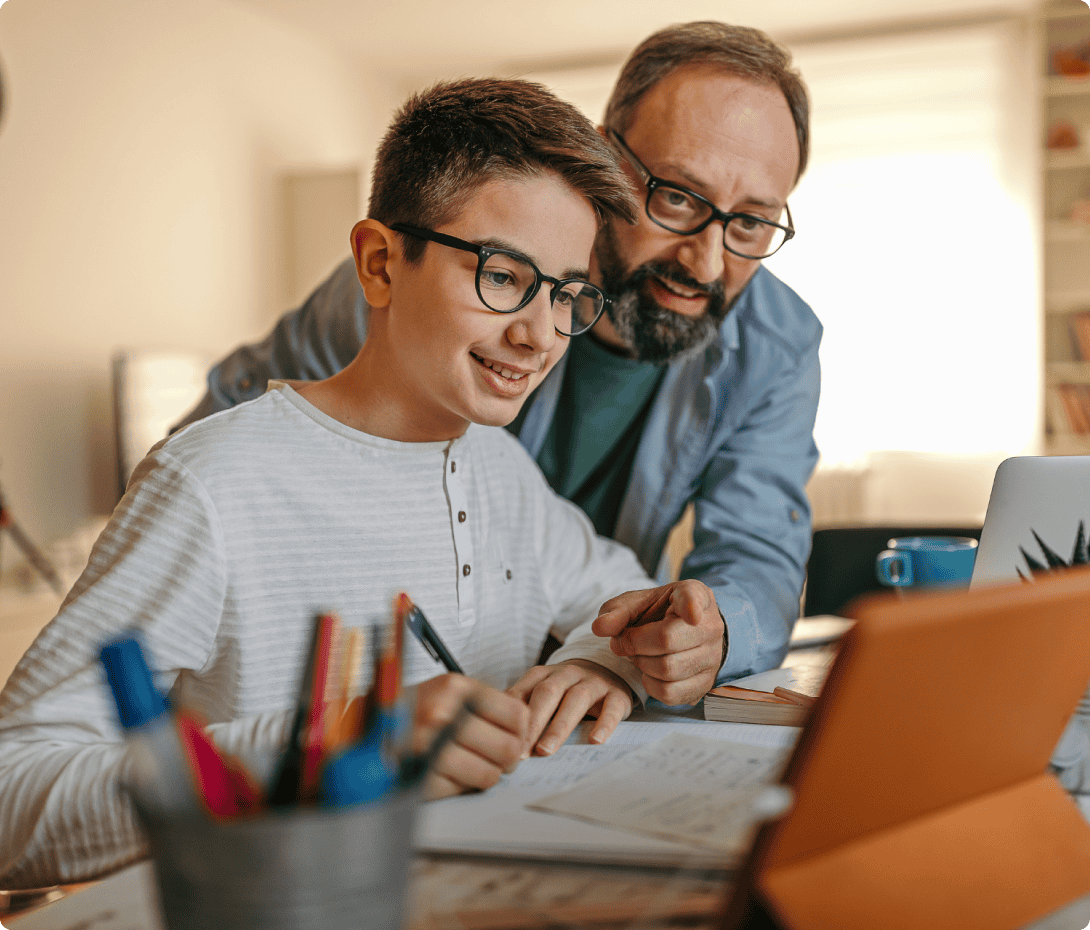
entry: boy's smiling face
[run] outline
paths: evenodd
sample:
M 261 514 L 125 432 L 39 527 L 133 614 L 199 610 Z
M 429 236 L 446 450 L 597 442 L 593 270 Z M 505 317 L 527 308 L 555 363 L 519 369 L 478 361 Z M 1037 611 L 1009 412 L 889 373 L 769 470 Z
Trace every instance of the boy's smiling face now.
M 414 442 L 448 440 L 462 434 L 470 422 L 502 426 L 510 422 L 566 349 L 569 338 L 556 334 L 549 283 L 544 283 L 529 304 L 514 313 L 495 313 L 482 303 L 474 287 L 478 256 L 429 241 L 418 264 L 405 260 L 403 239 L 373 219 L 358 224 L 351 237 L 365 293 L 372 305 L 371 331 L 360 359 L 376 378 L 368 378 L 370 388 L 377 391 L 379 423 L 369 416 L 361 428 L 388 438 Z M 525 256 L 545 274 L 557 278 L 585 277 L 597 227 L 596 214 L 590 203 L 551 172 L 493 181 L 479 188 L 455 219 L 433 229 L 474 243 L 507 249 Z M 384 238 L 383 248 L 374 247 L 377 236 Z

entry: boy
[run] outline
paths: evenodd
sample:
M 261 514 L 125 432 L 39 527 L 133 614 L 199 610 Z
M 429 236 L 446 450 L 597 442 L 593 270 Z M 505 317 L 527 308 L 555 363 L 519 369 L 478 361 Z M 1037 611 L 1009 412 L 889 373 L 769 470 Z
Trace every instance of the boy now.
M 438 86 L 408 102 L 396 116 L 376 158 L 369 215 L 350 235 L 358 273 L 373 310 L 369 337 L 351 366 L 323 383 L 275 384 L 262 398 L 189 427 L 155 448 L 145 459 L 60 612 L 23 658 L 0 697 L 0 887 L 33 886 L 80 879 L 121 865 L 140 854 L 139 834 L 117 788 L 126 758 L 96 658 L 100 644 L 128 627 L 140 630 L 160 686 L 208 719 L 217 742 L 232 751 L 275 746 L 284 740 L 315 613 L 335 608 L 348 626 L 388 623 L 393 593 L 407 589 L 480 689 L 476 713 L 439 764 L 433 794 L 487 786 L 525 754 L 529 717 L 540 703 L 563 708 L 564 689 L 594 693 L 599 721 L 624 717 L 642 691 L 639 671 L 589 630 L 605 600 L 652 584 L 629 550 L 597 536 L 581 511 L 552 493 L 522 447 L 502 429 L 564 351 L 601 313 L 605 296 L 586 280 L 593 239 L 604 218 L 634 219 L 636 204 L 612 152 L 585 118 L 541 88 L 524 82 L 476 80 Z M 462 676 L 442 675 L 418 643 L 407 642 L 405 681 L 419 684 L 417 737 L 424 740 L 473 686 Z M 572 660 L 562 676 L 536 670 L 520 683 L 550 630 L 567 640 L 552 661 Z

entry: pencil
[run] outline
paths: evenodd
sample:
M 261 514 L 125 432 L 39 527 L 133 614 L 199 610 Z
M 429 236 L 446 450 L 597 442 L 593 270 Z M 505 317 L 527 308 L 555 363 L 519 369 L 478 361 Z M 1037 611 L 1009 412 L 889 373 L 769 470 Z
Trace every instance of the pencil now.
M 299 801 L 311 801 L 316 799 L 320 785 L 321 770 L 325 749 L 325 730 L 324 723 L 332 657 L 341 622 L 335 613 L 326 613 L 319 618 L 317 631 L 318 645 L 314 678 L 303 745 L 303 755 L 299 783 Z
M 791 690 L 784 687 L 775 687 L 773 693 L 777 696 L 793 703 L 808 707 L 816 701 L 815 697 Z
M 306 731 L 311 714 L 311 707 L 316 686 L 321 682 L 324 689 L 325 674 L 328 652 L 324 658 L 318 654 L 329 644 L 323 644 L 323 620 L 319 617 L 314 626 L 300 688 L 300 693 L 287 744 L 281 756 L 273 779 L 267 802 L 272 806 L 285 806 L 295 803 L 299 798 L 301 776 L 304 756 Z
M 355 701 L 359 684 L 363 647 L 362 630 L 354 627 L 345 631 L 339 672 L 336 678 L 334 696 L 327 711 L 327 722 L 325 738 L 325 753 L 327 757 L 355 739 L 359 733 L 359 721 L 349 714 L 349 709 Z

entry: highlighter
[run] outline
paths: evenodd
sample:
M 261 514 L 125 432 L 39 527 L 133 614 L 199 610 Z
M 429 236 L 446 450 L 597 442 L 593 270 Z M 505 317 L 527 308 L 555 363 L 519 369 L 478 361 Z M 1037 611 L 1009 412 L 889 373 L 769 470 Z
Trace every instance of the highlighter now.
M 163 811 L 195 810 L 202 807 L 216 817 L 230 817 L 251 811 L 260 806 L 259 790 L 239 764 L 226 761 L 197 717 L 185 711 L 172 711 L 169 702 L 156 688 L 139 643 L 135 638 L 127 637 L 107 644 L 99 654 L 112 690 L 131 759 L 133 787 L 145 806 Z
M 184 748 L 164 697 L 156 688 L 138 642 L 131 637 L 109 643 L 101 649 L 100 658 L 114 696 L 130 759 L 132 787 L 145 806 L 167 812 L 199 809 L 200 802 Z

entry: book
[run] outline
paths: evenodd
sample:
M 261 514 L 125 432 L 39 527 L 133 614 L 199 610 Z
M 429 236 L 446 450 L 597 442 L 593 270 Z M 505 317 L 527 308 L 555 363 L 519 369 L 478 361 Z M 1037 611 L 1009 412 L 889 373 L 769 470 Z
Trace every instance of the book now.
M 813 664 L 775 670 L 781 676 L 772 678 L 772 672 L 740 679 L 731 684 L 720 686 L 705 694 L 703 705 L 705 719 L 724 722 L 765 724 L 787 726 L 803 726 L 810 710 L 810 702 L 804 698 L 817 698 L 828 671 L 828 665 Z M 783 689 L 795 694 L 784 697 Z
M 1067 319 L 1068 328 L 1071 337 L 1074 359 L 1084 361 L 1090 361 L 1090 312 L 1085 311 L 1068 314 Z
M 1083 386 L 1069 383 L 1061 383 L 1055 387 L 1063 404 L 1067 422 L 1070 427 L 1070 432 L 1080 435 L 1084 435 L 1090 431 L 1090 421 L 1085 410 L 1080 390 Z

